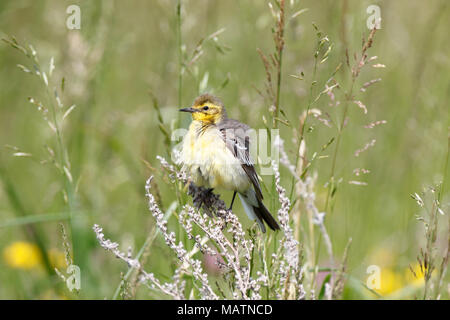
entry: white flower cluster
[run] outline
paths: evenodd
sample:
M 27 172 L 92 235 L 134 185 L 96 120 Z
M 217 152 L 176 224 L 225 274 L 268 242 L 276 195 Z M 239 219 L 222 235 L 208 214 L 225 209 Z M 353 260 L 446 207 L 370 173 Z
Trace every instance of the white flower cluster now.
M 275 175 L 275 184 L 281 206 L 278 212 L 278 218 L 281 228 L 284 233 L 284 237 L 280 241 L 280 248 L 284 248 L 284 254 L 278 254 L 274 255 L 274 259 L 279 259 L 278 270 L 280 289 L 278 292 L 279 299 L 284 299 L 304 296 L 304 292 L 302 284 L 303 272 L 300 263 L 300 253 L 298 241 L 295 239 L 293 231 L 290 225 L 289 217 L 290 201 L 287 197 L 285 189 L 281 186 L 279 168 L 276 162 L 273 160 L 272 165 Z
M 118 258 L 124 261 L 131 267 L 139 270 L 139 275 L 141 282 L 148 282 L 151 288 L 160 290 L 162 292 L 178 300 L 185 299 L 184 295 L 184 291 L 185 281 L 180 281 L 179 277 L 174 276 L 174 282 L 161 284 L 159 280 L 155 277 L 153 273 L 148 273 L 143 270 L 138 260 L 132 258 L 119 250 L 119 244 L 104 238 L 103 229 L 98 225 L 96 224 L 92 227 L 95 233 L 100 244 L 105 250 L 110 251 Z
M 300 264 L 299 242 L 295 240 L 289 219 L 290 202 L 280 184 L 280 177 L 278 166 L 274 163 L 274 169 L 276 173 L 276 186 L 281 206 L 278 212 L 278 216 L 283 234 L 280 241 L 281 245 L 276 257 L 270 266 L 262 258 L 262 270 L 252 270 L 255 266 L 255 251 L 265 257 L 264 241 L 253 234 L 247 235 L 237 217 L 232 211 L 227 209 L 225 204 L 219 197 L 208 190 L 190 185 L 189 193 L 193 198 L 195 203 L 200 203 L 204 210 L 186 204 L 178 214 L 178 221 L 185 231 L 189 239 L 195 240 L 195 247 L 189 252 L 181 241 L 177 242 L 175 233 L 169 230 L 165 216 L 150 190 L 152 177 L 147 180 L 145 188 L 149 209 L 156 221 L 156 226 L 168 247 L 174 251 L 180 261 L 171 282 L 162 284 L 152 273 L 145 272 L 139 261 L 120 251 L 118 244 L 104 238 L 101 227 L 94 225 L 94 231 L 101 246 L 125 262 L 132 268 L 138 270 L 140 281 L 148 286 L 176 299 L 186 299 L 184 274 L 190 274 L 194 280 L 194 285 L 202 299 L 220 299 L 218 297 L 238 299 L 262 299 L 261 292 L 262 287 L 278 290 L 280 298 L 288 299 L 305 297 L 302 283 L 303 271 Z M 203 269 L 201 261 L 193 257 L 199 252 L 210 258 L 213 264 L 228 281 L 231 290 L 224 293 L 221 289 L 211 284 L 207 274 Z M 187 183 L 188 179 L 184 173 L 179 171 L 162 157 L 158 157 L 162 166 L 173 180 L 178 182 Z
M 203 299 L 219 299 L 209 284 L 207 274 L 203 272 L 203 269 L 199 260 L 193 258 L 187 251 L 181 241 L 177 245 L 175 234 L 174 232 L 169 232 L 167 226 L 167 222 L 164 218 L 164 215 L 158 206 L 153 195 L 150 192 L 150 184 L 152 177 L 147 180 L 145 188 L 148 201 L 149 209 L 153 216 L 155 217 L 158 228 L 164 237 L 166 244 L 176 253 L 178 258 L 184 263 L 183 266 L 187 265 L 191 267 L 192 271 L 192 274 L 196 280 L 200 282 L 201 286 L 200 290 Z

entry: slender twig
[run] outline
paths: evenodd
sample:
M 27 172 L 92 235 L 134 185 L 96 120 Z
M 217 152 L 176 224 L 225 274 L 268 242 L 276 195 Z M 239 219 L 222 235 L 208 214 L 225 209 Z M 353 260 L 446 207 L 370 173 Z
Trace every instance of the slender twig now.
M 176 13 L 176 27 L 177 37 L 178 59 L 178 66 L 179 70 L 178 79 L 178 107 L 182 109 L 182 83 L 184 67 L 183 65 L 182 46 L 181 20 L 181 0 L 177 0 Z M 179 126 L 180 120 L 180 114 L 178 114 L 177 117 L 177 127 Z
M 280 0 L 279 3 L 280 10 L 279 11 L 279 15 L 277 23 L 277 27 L 275 35 L 276 52 L 277 52 L 276 58 L 277 62 L 277 83 L 276 98 L 274 115 L 273 120 L 273 127 L 276 128 L 278 127 L 278 119 L 280 107 L 280 94 L 281 90 L 282 70 L 282 61 L 285 41 L 284 43 L 285 12 L 285 0 Z

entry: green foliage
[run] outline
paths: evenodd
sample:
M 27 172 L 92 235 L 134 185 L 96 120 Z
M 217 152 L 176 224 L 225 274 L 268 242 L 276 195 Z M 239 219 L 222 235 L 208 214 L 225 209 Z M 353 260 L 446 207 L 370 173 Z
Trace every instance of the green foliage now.
M 0 45 L 1 74 L 0 120 L 0 298 L 162 298 L 157 292 L 140 287 L 134 292 L 136 280 L 126 266 L 100 247 L 91 228 L 94 223 L 101 225 L 108 237 L 132 248 L 146 268 L 160 279 L 171 280 L 177 258 L 165 244 L 147 207 L 143 185 L 150 174 L 155 176 L 154 194 L 168 221 L 168 226 L 180 239 L 185 237 L 174 208 L 191 201 L 182 186 L 173 187 L 156 159 L 157 154 L 167 156 L 174 143 L 170 141 L 171 132 L 178 127 L 187 127 L 189 119 L 176 111 L 185 107 L 203 90 L 212 91 L 224 101 L 230 116 L 257 128 L 279 127 L 288 156 L 294 165 L 304 161 L 300 174 L 302 178 L 317 176 L 315 191 L 318 208 L 327 212 L 325 222 L 333 247 L 336 269 L 341 261 L 349 238 L 354 239 L 347 258 L 345 298 L 380 298 L 380 294 L 366 287 L 367 267 L 374 264 L 393 272 L 400 287 L 381 295 L 405 298 L 422 297 L 424 288 L 411 283 L 404 274 L 414 264 L 421 249 L 433 245 L 440 251 L 448 245 L 445 237 L 427 241 L 421 224 L 414 219 L 419 210 L 409 196 L 430 185 L 440 185 L 439 202 L 446 216 L 433 231 L 445 235 L 449 213 L 448 142 L 450 86 L 448 35 L 450 11 L 446 0 L 427 3 L 420 1 L 378 1 L 383 19 L 367 58 L 378 56 L 356 78 L 351 67 L 361 59 L 361 39 L 367 39 L 370 31 L 366 27 L 368 1 L 287 1 L 283 33 L 264 1 L 178 1 L 145 1 L 132 6 L 122 1 L 81 2 L 82 30 L 68 30 L 65 25 L 67 1 L 30 1 L 2 0 L 0 7 L 0 37 L 7 40 Z M 65 250 L 57 222 L 65 223 L 71 241 L 75 263 L 81 266 L 81 291 L 70 293 L 53 271 L 48 252 L 52 249 Z M 317 299 L 325 296 L 325 283 L 330 281 L 329 257 L 318 227 L 303 220 L 299 233 L 306 236 L 306 261 L 313 250 Z M 4 257 L 4 250 L 15 241 L 34 242 L 43 254 L 45 268 L 26 270 L 11 268 Z M 266 96 L 267 73 L 256 49 L 269 54 L 274 51 L 273 63 L 273 97 Z M 281 167 L 282 182 L 294 207 L 302 201 L 295 197 L 295 181 L 286 168 Z M 273 193 L 274 185 L 271 177 L 263 177 L 264 194 Z M 252 226 L 236 201 L 236 211 L 246 230 Z M 377 142 L 358 157 L 354 154 L 374 138 Z M 337 99 L 331 102 L 324 86 L 332 87 Z M 307 147 L 302 159 L 299 149 L 304 139 Z M 222 198 L 229 204 L 232 193 L 223 193 Z M 272 201 L 271 211 L 276 212 L 279 203 Z M 372 68 L 372 64 L 384 64 L 387 68 Z M 447 289 L 449 274 L 442 278 Z

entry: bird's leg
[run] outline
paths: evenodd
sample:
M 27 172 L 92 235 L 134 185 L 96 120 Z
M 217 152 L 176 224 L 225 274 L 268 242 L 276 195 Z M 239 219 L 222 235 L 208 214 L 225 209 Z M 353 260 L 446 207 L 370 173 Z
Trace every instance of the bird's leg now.
M 228 210 L 231 211 L 232 209 L 232 208 L 235 198 L 237 192 L 235 190 L 234 192 L 230 206 Z

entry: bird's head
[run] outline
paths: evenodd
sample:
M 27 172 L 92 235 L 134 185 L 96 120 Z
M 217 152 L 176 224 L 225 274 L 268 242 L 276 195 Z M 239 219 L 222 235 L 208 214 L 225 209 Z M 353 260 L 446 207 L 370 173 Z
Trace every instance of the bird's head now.
M 221 121 L 226 118 L 226 111 L 224 106 L 222 102 L 218 98 L 213 96 L 209 94 L 203 94 L 195 99 L 192 107 L 180 109 L 179 111 L 186 112 L 191 112 L 193 120 L 201 121 L 202 123 L 209 124 L 215 124 Z

